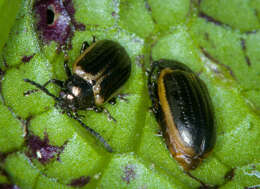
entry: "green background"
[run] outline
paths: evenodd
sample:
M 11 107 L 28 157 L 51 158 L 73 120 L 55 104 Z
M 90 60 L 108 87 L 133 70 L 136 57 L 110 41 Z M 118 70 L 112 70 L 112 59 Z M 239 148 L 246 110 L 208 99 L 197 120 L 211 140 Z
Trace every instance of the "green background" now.
M 22 80 L 28 78 L 42 84 L 51 78 L 66 79 L 63 68 L 64 52 L 57 53 L 58 44 L 53 41 L 47 45 L 41 42 L 34 27 L 33 1 L 20 1 L 16 0 L 13 7 L 9 1 L 0 1 L 1 16 L 0 21 L 1 28 L 0 39 L 0 68 L 3 73 L 1 77 L 0 122 L 0 183 L 13 183 L 22 188 L 74 188 L 68 185 L 72 180 L 84 176 L 91 176 L 90 182 L 81 188 L 170 188 L 183 189 L 198 188 L 202 184 L 184 173 L 182 169 L 171 156 L 160 133 L 160 129 L 152 114 L 148 111 L 151 104 L 148 94 L 145 70 L 150 68 L 150 61 L 165 58 L 179 61 L 189 66 L 207 85 L 215 110 L 217 140 L 213 151 L 202 163 L 199 167 L 190 173 L 207 185 L 216 186 L 222 189 L 242 189 L 246 187 L 260 186 L 260 87 L 260 0 L 254 0 L 162 0 L 73 0 L 76 21 L 86 26 L 85 31 L 75 31 L 72 41 L 72 49 L 68 50 L 70 66 L 77 57 L 83 41 L 92 42 L 92 36 L 96 36 L 97 40 L 110 39 L 119 42 L 127 51 L 132 61 L 132 72 L 129 80 L 122 89 L 122 93 L 128 93 L 128 102 L 118 101 L 116 105 L 104 105 L 116 119 L 116 123 L 107 120 L 106 115 L 82 110 L 80 114 L 85 115 L 84 122 L 102 135 L 115 151 L 111 154 L 105 151 L 102 145 L 98 144 L 94 138 L 75 121 L 62 114 L 54 107 L 54 100 L 40 92 L 25 97 L 22 92 L 34 88 Z M 28 147 L 25 137 L 29 132 L 42 138 L 47 131 L 51 146 L 64 146 L 59 162 L 55 158 L 43 165 L 38 160 L 27 158 Z M 51 85 L 47 88 L 55 94 L 59 92 L 59 87 Z M 22 62 L 22 57 L 34 55 L 29 62 Z M 233 178 L 227 178 L 232 172 Z

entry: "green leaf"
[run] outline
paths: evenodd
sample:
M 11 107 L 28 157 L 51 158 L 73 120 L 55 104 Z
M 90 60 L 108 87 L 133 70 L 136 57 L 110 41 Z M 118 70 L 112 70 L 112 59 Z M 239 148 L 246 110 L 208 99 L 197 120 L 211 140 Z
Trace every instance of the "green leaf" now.
M 8 34 L 9 34 L 11 28 L 15 22 L 15 19 L 18 12 L 21 6 L 21 0 L 14 0 L 10 1 L 6 0 L 1 0 L 0 3 L 0 10 L 1 14 L 0 19 L 0 24 L 1 28 L 0 35 L 0 53 L 4 45 L 8 38 Z
M 239 0 L 221 1 L 205 0 L 201 1 L 175 0 L 160 1 L 156 0 L 104 0 L 100 1 L 82 0 L 49 0 L 23 0 L 22 5 L 13 0 L 0 2 L 0 19 L 1 29 L 0 50 L 6 40 L 6 44 L 0 54 L 0 184 L 15 184 L 22 189 L 41 188 L 65 189 L 78 187 L 87 188 L 164 188 L 193 189 L 206 186 L 212 186 L 224 189 L 234 188 L 259 187 L 260 141 L 260 87 L 260 17 L 259 0 Z M 213 150 L 195 170 L 190 171 L 190 175 L 186 174 L 170 153 L 160 132 L 160 128 L 149 108 L 151 103 L 148 93 L 146 70 L 150 68 L 151 59 L 158 60 L 163 58 L 180 61 L 190 67 L 206 84 L 214 107 L 216 128 L 216 143 Z M 120 92 L 129 94 L 127 102 L 117 100 L 116 105 L 104 104 L 117 122 L 109 121 L 104 113 L 98 114 L 92 111 L 79 110 L 83 122 L 102 135 L 115 151 L 109 154 L 97 140 L 77 122 L 55 108 L 53 99 L 40 91 L 27 95 L 23 93 L 36 88 L 22 80 L 28 78 L 41 84 L 52 78 L 63 80 L 67 79 L 63 66 L 64 56 L 68 55 L 70 69 L 78 56 L 83 41 L 92 42 L 93 36 L 98 40 L 107 39 L 119 42 L 126 50 L 132 60 L 132 69 L 130 78 L 125 84 Z M 55 19 L 67 18 L 69 28 L 56 28 Z M 59 94 L 60 88 L 51 84 L 47 88 L 55 95 Z M 64 35 L 68 37 L 63 41 L 56 37 Z M 48 21 L 46 16 L 49 10 Z

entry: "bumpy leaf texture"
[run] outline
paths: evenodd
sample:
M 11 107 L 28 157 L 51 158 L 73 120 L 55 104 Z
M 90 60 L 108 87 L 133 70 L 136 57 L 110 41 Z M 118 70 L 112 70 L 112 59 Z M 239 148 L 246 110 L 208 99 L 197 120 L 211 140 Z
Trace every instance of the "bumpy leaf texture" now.
M 162 0 L 23 0 L 14 24 L 0 56 L 1 85 L 0 116 L 0 188 L 45 188 L 143 188 L 174 188 L 179 189 L 204 188 L 239 189 L 260 187 L 260 94 L 260 0 Z M 150 68 L 150 61 L 163 58 L 181 61 L 195 71 L 207 85 L 215 110 L 217 139 L 214 149 L 198 168 L 186 174 L 181 167 L 171 156 L 160 133 L 160 129 L 154 117 L 149 111 L 151 104 L 148 94 L 145 70 Z M 66 77 L 63 67 L 64 53 L 68 54 L 70 67 L 78 56 L 83 41 L 91 42 L 94 35 L 97 40 L 109 39 L 119 42 L 128 52 L 132 61 L 132 72 L 129 80 L 121 91 L 129 94 L 127 102 L 119 101 L 113 106 L 108 104 L 104 105 L 116 119 L 116 123 L 107 119 L 106 115 L 87 111 L 80 111 L 83 121 L 101 134 L 113 149 L 113 153 L 106 152 L 101 144 L 74 120 L 61 113 L 55 108 L 53 99 L 40 91 L 27 96 L 22 93 L 34 87 L 23 81 L 25 77 L 42 84 L 53 77 L 64 81 Z M 6 16 L 6 22 L 1 22 L 1 31 L 10 27 L 11 23 Z M 47 88 L 56 95 L 60 92 L 58 87 L 51 85 Z M 1 35 L 1 43 L 5 37 Z

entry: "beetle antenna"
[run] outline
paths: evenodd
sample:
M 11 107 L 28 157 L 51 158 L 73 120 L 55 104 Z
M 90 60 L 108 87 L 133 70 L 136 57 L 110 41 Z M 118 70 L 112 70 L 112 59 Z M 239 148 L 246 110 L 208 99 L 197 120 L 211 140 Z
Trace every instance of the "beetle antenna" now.
M 152 86 L 155 84 L 152 82 L 152 75 L 155 69 L 157 64 L 159 64 L 157 62 L 153 62 L 151 65 L 151 68 L 148 72 L 148 88 L 149 90 L 148 91 L 150 96 L 154 97 L 155 96 L 153 90 L 153 88 L 156 86 Z
M 55 101 L 59 101 L 60 99 L 48 91 L 47 88 L 46 88 L 43 86 L 29 79 L 24 79 L 24 81 L 31 84 L 32 85 L 33 85 L 45 93 L 49 96 L 51 96 Z
M 161 111 L 160 110 L 159 103 L 157 99 L 158 99 L 157 92 L 157 83 L 154 82 L 152 77 L 153 73 L 158 65 L 159 64 L 158 61 L 154 61 L 151 65 L 151 68 L 149 72 L 148 73 L 148 92 L 151 99 L 152 103 L 151 111 L 156 115 L 156 119 L 158 119 L 160 117 L 160 113 Z
M 107 150 L 109 152 L 113 152 L 112 148 L 111 147 L 100 134 L 93 129 L 88 126 L 81 121 L 80 118 L 73 114 L 69 112 L 67 112 L 67 115 L 72 118 L 79 122 L 81 125 L 82 126 L 94 136 L 102 143 Z

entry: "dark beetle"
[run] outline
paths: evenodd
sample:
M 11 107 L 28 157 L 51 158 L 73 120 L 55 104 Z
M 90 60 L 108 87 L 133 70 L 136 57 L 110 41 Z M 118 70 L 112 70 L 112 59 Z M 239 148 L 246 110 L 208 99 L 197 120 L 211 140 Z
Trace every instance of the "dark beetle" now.
M 99 106 L 113 97 L 113 96 L 118 90 L 129 78 L 131 70 L 131 61 L 125 49 L 118 43 L 108 40 L 101 40 L 89 46 L 86 42 L 82 45 L 81 54 L 76 60 L 73 65 L 73 72 L 72 74 L 65 60 L 64 67 L 68 78 L 66 81 L 62 81 L 54 79 L 49 80 L 43 86 L 28 79 L 23 80 L 33 85 L 55 99 L 57 107 L 61 108 L 64 113 L 78 121 L 102 142 L 110 152 L 112 149 L 98 133 L 84 124 L 80 119 L 77 110 L 91 109 L 100 112 L 105 108 L 103 108 Z M 59 98 L 50 93 L 46 88 L 49 83 L 53 83 L 61 87 Z M 30 91 L 24 94 L 27 95 L 35 91 Z M 111 119 L 112 117 L 106 109 L 105 109 Z
M 174 157 L 183 167 L 187 171 L 191 169 L 195 169 L 203 158 L 212 150 L 215 142 L 214 117 L 211 101 L 206 87 L 202 80 L 201 80 L 185 65 L 175 61 L 167 60 L 160 60 L 152 63 L 151 71 L 148 77 L 148 87 L 153 106 L 153 111 L 162 129 L 168 148 Z

